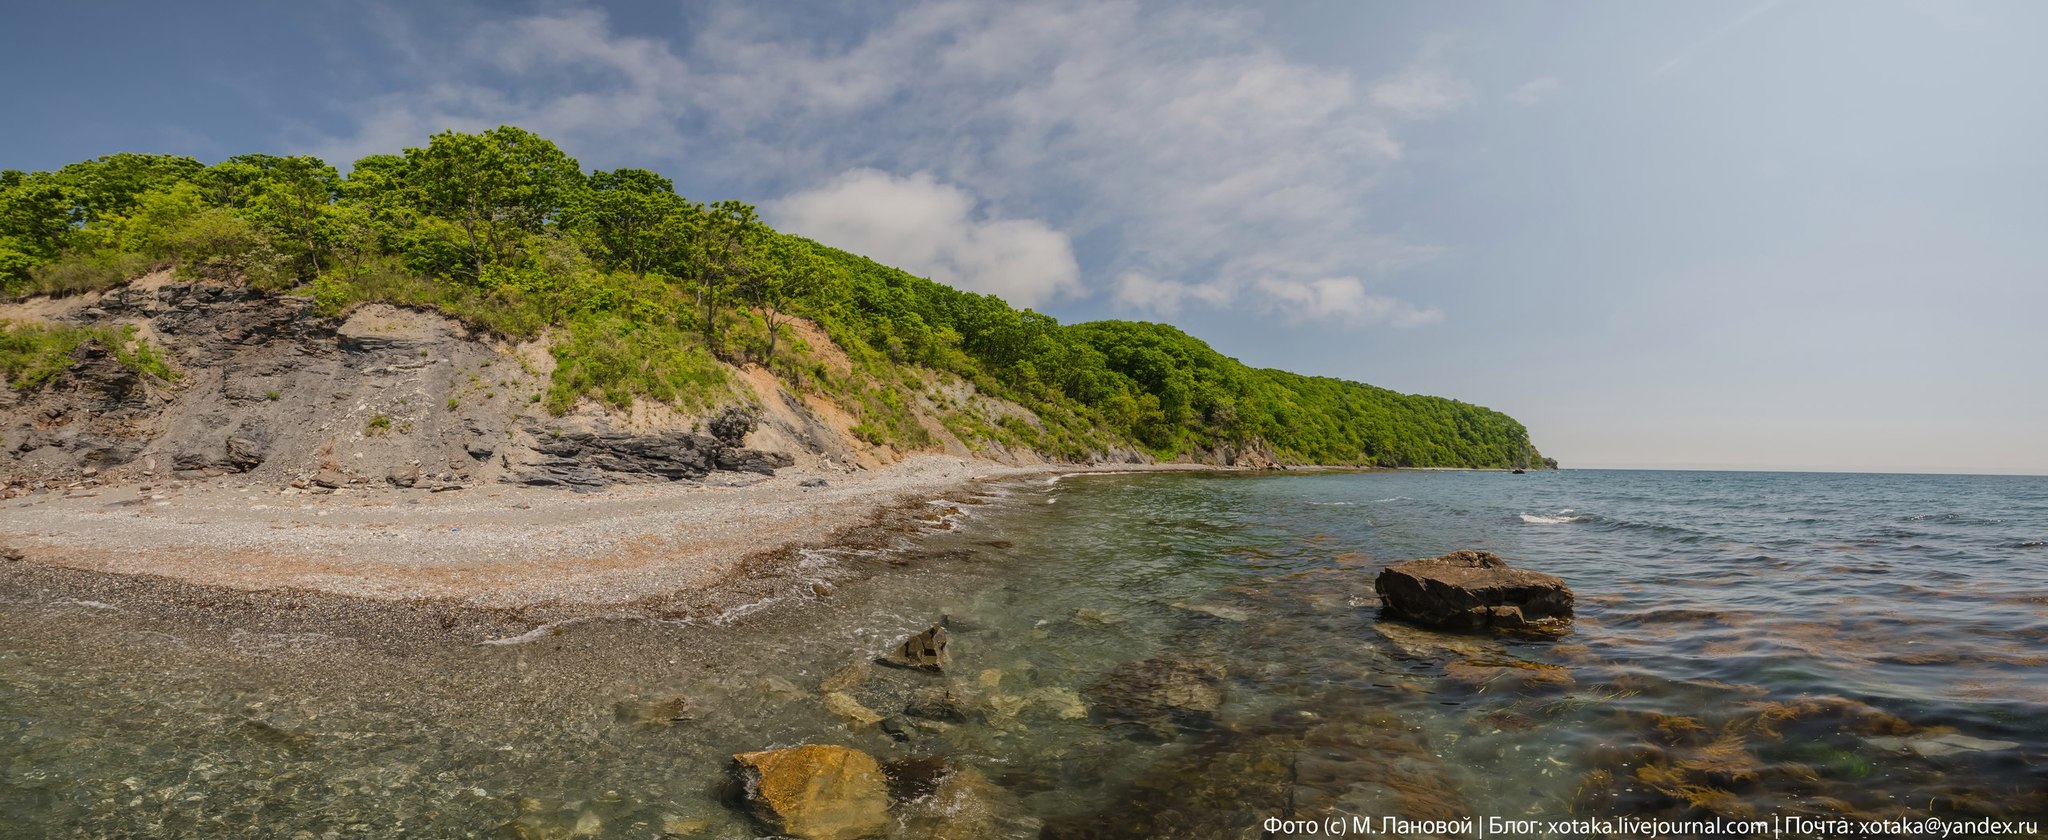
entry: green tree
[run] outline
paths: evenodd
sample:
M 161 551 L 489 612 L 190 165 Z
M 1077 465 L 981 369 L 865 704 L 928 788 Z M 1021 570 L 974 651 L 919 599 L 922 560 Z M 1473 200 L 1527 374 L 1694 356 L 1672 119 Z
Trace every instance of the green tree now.
M 695 287 L 707 349 L 716 357 L 722 355 L 717 324 L 719 312 L 734 291 L 760 269 L 760 252 L 767 229 L 758 219 L 754 207 L 738 201 L 726 200 L 711 205 L 695 215 L 695 224 L 687 226 L 687 262 Z
M 763 364 L 772 364 L 779 334 L 796 317 L 791 307 L 815 296 L 825 284 L 825 276 L 832 268 L 813 251 L 808 242 L 794 237 L 775 236 L 768 247 L 764 266 L 743 276 L 739 284 L 739 292 L 752 305 L 760 310 L 766 327 L 765 349 L 762 360 Z
M 200 186 L 210 204 L 237 210 L 242 216 L 270 233 L 276 241 L 289 247 L 295 260 L 303 262 L 308 274 L 316 274 L 323 269 L 335 233 L 328 217 L 342 181 L 336 169 L 315 157 L 252 154 L 233 157 L 199 173 L 193 181 Z
M 0 172 L 0 293 L 11 293 L 28 281 L 31 269 L 49 262 L 60 254 L 73 227 L 74 207 L 61 185 L 41 173 L 33 175 L 13 170 Z
M 564 214 L 568 223 L 592 246 L 591 252 L 605 268 L 628 271 L 642 277 L 657 267 L 676 264 L 686 243 L 678 234 L 682 217 L 699 209 L 675 193 L 671 181 L 642 168 L 594 172 L 589 178 L 584 189 L 576 192 Z
M 204 168 L 200 162 L 185 156 L 121 153 L 65 166 L 54 173 L 54 179 L 65 187 L 76 208 L 77 221 L 90 226 L 106 217 L 126 215 L 142 193 L 167 188 L 177 183 L 189 180 Z
M 523 235 L 536 233 L 557 214 L 570 194 L 582 184 L 580 166 L 551 142 L 518 128 L 506 126 L 478 134 L 449 131 L 434 135 L 426 147 L 405 150 L 412 180 L 426 211 L 459 224 L 466 240 L 466 254 L 474 268 L 473 280 L 481 280 L 489 263 L 504 261 Z

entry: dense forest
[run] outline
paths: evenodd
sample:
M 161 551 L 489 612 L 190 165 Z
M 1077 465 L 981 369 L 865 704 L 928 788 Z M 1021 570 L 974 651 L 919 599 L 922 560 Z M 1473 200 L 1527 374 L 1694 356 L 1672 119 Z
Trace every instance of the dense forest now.
M 910 449 L 932 442 L 905 402 L 918 392 L 947 407 L 946 426 L 971 445 L 1002 444 L 1073 460 L 1125 448 L 1168 459 L 1264 443 L 1282 460 L 1330 464 L 1499 467 L 1542 466 L 1522 424 L 1499 412 L 1443 398 L 1405 395 L 1359 383 L 1248 367 L 1169 325 L 1114 321 L 1070 325 L 766 227 L 746 203 L 693 203 L 655 172 L 633 168 L 587 173 L 554 143 L 519 128 L 504 127 L 480 133 L 444 132 L 421 147 L 359 159 L 346 175 L 316 157 L 245 154 L 209 166 L 188 157 L 121 153 L 42 172 L 0 172 L 0 296 L 66 295 L 115 287 L 167 266 L 183 277 L 244 284 L 267 293 L 310 296 L 320 314 L 335 318 L 368 301 L 434 309 L 510 340 L 548 336 L 557 364 L 547 391 L 532 398 L 558 414 L 589 397 L 622 408 L 645 398 L 700 411 L 732 396 L 726 365 L 763 364 L 791 388 L 825 396 L 848 408 L 868 441 Z M 85 339 L 45 328 L 0 324 L 0 369 L 18 389 L 48 381 L 53 355 Z M 1030 409 L 1038 419 L 974 411 L 948 383 L 962 382 Z M 793 328 L 796 318 L 815 322 L 847 358 L 832 365 Z M 121 336 L 124 357 L 165 370 L 147 348 Z

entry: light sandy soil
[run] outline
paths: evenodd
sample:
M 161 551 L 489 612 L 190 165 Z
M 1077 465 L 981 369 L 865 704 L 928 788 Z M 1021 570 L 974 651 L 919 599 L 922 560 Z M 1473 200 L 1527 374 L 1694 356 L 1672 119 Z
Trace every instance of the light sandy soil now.
M 927 454 L 878 470 L 825 474 L 787 470 L 774 478 L 720 473 L 704 486 L 626 485 L 587 495 L 505 484 L 441 493 L 383 488 L 312 495 L 225 480 L 156 486 L 146 492 L 133 485 L 56 490 L 0 502 L 0 546 L 18 551 L 28 563 L 123 575 L 160 576 L 195 585 L 237 590 L 300 590 L 379 600 L 436 599 L 495 609 L 541 604 L 603 606 L 712 587 L 731 580 L 751 558 L 799 547 L 824 547 L 887 510 L 943 498 L 981 480 L 1085 470 L 1077 467 L 1019 467 Z M 827 479 L 824 487 L 801 486 L 815 477 Z

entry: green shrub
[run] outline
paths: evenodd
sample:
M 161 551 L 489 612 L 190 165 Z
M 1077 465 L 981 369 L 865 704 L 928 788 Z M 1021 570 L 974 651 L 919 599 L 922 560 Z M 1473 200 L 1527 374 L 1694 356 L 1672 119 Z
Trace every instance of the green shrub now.
M 28 281 L 12 291 L 14 297 L 24 297 L 40 295 L 61 296 L 116 288 L 163 265 L 162 261 L 141 254 L 111 250 L 68 253 L 49 263 L 30 269 Z
M 118 363 L 134 371 L 167 380 L 176 380 L 177 373 L 148 341 L 136 337 L 136 327 L 62 327 L 0 321 L 0 372 L 15 390 L 33 390 L 51 381 L 72 367 L 74 351 L 88 342 L 95 342 L 110 350 Z

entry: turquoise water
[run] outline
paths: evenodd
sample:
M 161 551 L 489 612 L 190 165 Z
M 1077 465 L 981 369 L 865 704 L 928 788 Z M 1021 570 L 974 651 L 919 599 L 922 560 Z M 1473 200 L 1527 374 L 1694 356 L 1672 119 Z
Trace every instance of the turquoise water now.
M 982 837 L 1258 837 L 1267 819 L 1347 816 L 1420 818 L 2048 818 L 2048 478 L 1570 471 L 1085 476 L 996 486 L 944 529 L 857 551 L 811 553 L 799 566 L 805 582 L 696 621 L 602 620 L 563 626 L 516 644 L 394 647 L 340 628 L 153 618 L 114 599 L 89 603 L 17 585 L 0 596 L 0 837 L 756 836 L 758 829 L 722 801 L 731 753 L 817 741 L 861 748 L 898 767 L 974 768 L 991 781 Z M 1579 621 L 1562 637 L 1498 639 L 1443 636 L 1378 620 L 1371 577 L 1387 563 L 1465 548 L 1484 548 L 1569 581 L 1579 595 Z M 949 615 L 954 663 L 943 676 L 879 668 L 844 691 L 908 736 L 848 722 L 825 707 L 819 683 Z M 899 836 L 947 836 L 940 807 L 911 786 L 896 807 Z M 943 685 L 960 694 L 964 720 L 936 725 L 901 713 L 918 692 Z M 1150 701 L 1162 672 L 1204 684 L 1182 708 Z M 686 703 L 687 721 L 649 713 Z

